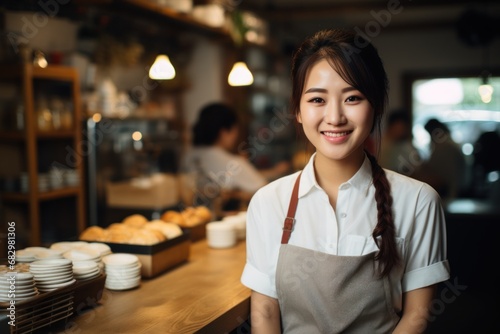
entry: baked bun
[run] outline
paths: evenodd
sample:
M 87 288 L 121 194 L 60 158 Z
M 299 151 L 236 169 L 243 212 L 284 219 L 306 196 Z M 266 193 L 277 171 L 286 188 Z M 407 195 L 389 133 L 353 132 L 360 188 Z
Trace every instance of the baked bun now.
M 129 239 L 127 243 L 129 243 L 139 245 L 150 245 L 158 243 L 162 241 L 166 240 L 166 238 L 161 232 L 153 230 L 141 229 L 135 232 Z
M 112 229 L 108 230 L 105 241 L 115 243 L 128 243 L 128 241 L 134 234 L 134 232 L 130 229 L 120 229 L 114 228 L 116 229 Z
M 79 238 L 80 240 L 89 241 L 103 241 L 105 238 L 105 234 L 106 234 L 104 229 L 98 226 L 91 226 L 87 228 L 80 234 Z
M 80 240 L 128 244 L 145 245 L 152 245 L 170 239 L 177 237 L 183 233 L 181 228 L 176 224 L 172 222 L 166 222 L 162 220 L 154 220 L 150 222 L 142 215 L 137 214 L 129 216 L 121 223 L 112 223 L 106 229 L 98 226 L 93 226 L 89 227 L 82 232 L 80 236 Z M 183 218 L 179 212 L 173 211 L 169 215 L 174 219 Z
M 111 223 L 107 228 L 107 230 L 117 230 L 121 231 L 125 230 L 128 231 L 133 228 L 122 223 Z
M 210 222 L 212 219 L 212 212 L 205 206 L 198 206 L 196 207 L 195 208 L 195 215 L 200 218 L 203 222 Z
M 138 214 L 134 214 L 125 218 L 122 222 L 124 224 L 131 227 L 138 228 L 142 228 L 148 221 L 148 219 L 142 215 Z
M 172 210 L 168 210 L 160 217 L 163 221 L 172 223 L 176 224 L 180 226 L 184 226 L 185 224 L 184 218 L 182 214 L 179 212 Z
M 168 239 L 172 239 L 179 236 L 183 233 L 181 228 L 177 224 L 173 223 L 166 222 L 162 220 L 154 220 L 145 225 L 144 229 L 153 230 L 158 231 Z

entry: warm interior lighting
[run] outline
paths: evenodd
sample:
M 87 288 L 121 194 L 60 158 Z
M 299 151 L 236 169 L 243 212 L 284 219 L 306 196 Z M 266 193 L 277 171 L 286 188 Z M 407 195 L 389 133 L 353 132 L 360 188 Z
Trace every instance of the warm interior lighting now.
M 493 93 L 494 90 L 492 85 L 488 84 L 483 84 L 478 87 L 478 92 L 483 103 L 487 103 L 491 102 Z
M 136 131 L 132 133 L 132 139 L 135 141 L 140 141 L 142 138 L 142 133 L 140 131 Z
M 253 76 L 247 66 L 244 62 L 236 62 L 233 66 L 233 67 L 228 77 L 228 81 L 229 85 L 234 86 L 244 86 L 251 85 L 253 82 Z
M 102 115 L 100 113 L 96 113 L 92 116 L 92 120 L 96 123 L 100 122 L 102 118 Z
M 167 55 L 158 55 L 155 61 L 151 67 L 149 71 L 149 78 L 156 80 L 169 80 L 174 78 L 176 73 L 174 68 Z
M 36 51 L 35 54 L 34 59 L 33 61 L 34 65 L 38 66 L 42 68 L 46 68 L 48 65 L 48 63 L 43 53 L 39 51 Z

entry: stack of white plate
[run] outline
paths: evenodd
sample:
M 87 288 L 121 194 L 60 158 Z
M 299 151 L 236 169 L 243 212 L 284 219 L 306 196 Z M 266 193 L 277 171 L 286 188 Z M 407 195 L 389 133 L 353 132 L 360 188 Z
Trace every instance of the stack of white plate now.
M 41 250 L 36 252 L 35 258 L 38 260 L 53 259 L 62 259 L 63 257 L 62 252 L 60 251 L 54 250 L 47 248 L 45 250 Z
M 141 279 L 141 264 L 137 256 L 131 254 L 119 253 L 115 253 L 103 257 L 103 261 L 106 275 L 105 287 L 111 290 L 125 290 L 134 288 L 140 285 Z
M 25 249 L 21 249 L 17 251 L 16 252 L 15 256 L 16 258 L 16 262 L 21 263 L 29 263 L 34 261 L 37 260 L 36 257 L 36 253 Z
M 36 286 L 40 292 L 46 292 L 72 284 L 76 281 L 73 276 L 72 261 L 68 259 L 51 259 L 34 261 L 30 265 L 30 272 L 33 274 Z
M 107 244 L 103 243 L 96 242 L 92 242 L 85 245 L 77 249 L 82 249 L 86 250 L 97 251 L 99 252 L 101 257 L 103 257 L 112 253 L 112 251 L 110 247 Z
M 85 260 L 93 261 L 97 263 L 101 262 L 101 253 L 98 251 L 91 249 L 77 248 L 79 249 L 72 249 L 63 253 L 63 257 L 67 259 L 69 259 L 73 261 L 87 261 Z
M 101 271 L 97 262 L 89 260 L 85 260 L 81 261 L 73 261 L 73 275 L 75 279 L 81 281 L 85 280 L 89 280 L 97 277 L 100 275 Z
M 39 294 L 33 278 L 33 274 L 26 272 L 5 272 L 0 274 L 0 302 L 18 301 L 33 297 Z
M 206 237 L 209 247 L 214 248 L 227 248 L 232 247 L 236 244 L 237 240 L 236 230 L 232 222 L 226 221 L 215 221 L 207 224 L 206 227 Z
M 85 246 L 88 243 L 85 241 L 64 241 L 62 242 L 58 242 L 51 245 L 50 248 L 57 251 L 61 251 L 63 253 L 70 250 Z
M 236 231 L 236 235 L 238 240 L 245 240 L 246 236 L 246 212 L 242 212 L 235 215 L 228 216 L 223 218 L 223 222 L 232 224 L 233 227 Z

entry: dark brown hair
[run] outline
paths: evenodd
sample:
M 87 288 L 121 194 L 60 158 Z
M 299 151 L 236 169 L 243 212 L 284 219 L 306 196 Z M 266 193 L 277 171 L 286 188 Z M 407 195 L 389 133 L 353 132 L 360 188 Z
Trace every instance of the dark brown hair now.
M 193 146 L 209 146 L 214 144 L 218 140 L 221 130 L 228 130 L 238 124 L 238 117 L 236 111 L 228 105 L 222 103 L 214 102 L 204 106 L 201 110 L 197 120 L 192 129 L 193 135 Z
M 361 92 L 370 103 L 374 111 L 374 121 L 372 130 L 380 138 L 380 124 L 387 104 L 388 80 L 383 64 L 375 47 L 360 36 L 346 30 L 336 29 L 334 30 L 322 30 L 304 41 L 294 54 L 292 65 L 292 94 L 290 104 L 292 112 L 297 116 L 300 112 L 300 102 L 307 73 L 311 66 L 325 58 L 346 82 Z M 394 223 L 392 209 L 392 199 L 390 185 L 383 170 L 377 162 L 375 157 L 366 151 L 371 163 L 373 182 L 375 189 L 375 198 L 377 205 L 377 224 L 373 231 L 372 235 L 379 248 L 376 258 L 381 265 L 380 272 L 382 276 L 388 275 L 394 266 L 400 264 L 400 256 L 396 247 Z

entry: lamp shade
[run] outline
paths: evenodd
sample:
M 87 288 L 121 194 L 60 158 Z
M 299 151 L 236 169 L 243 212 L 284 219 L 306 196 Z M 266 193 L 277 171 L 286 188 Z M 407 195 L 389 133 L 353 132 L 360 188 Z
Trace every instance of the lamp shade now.
M 253 82 L 253 76 L 247 66 L 244 62 L 236 62 L 233 66 L 233 67 L 228 77 L 228 81 L 229 85 L 234 86 L 244 86 L 251 85 Z
M 151 67 L 149 71 L 149 78 L 156 80 L 169 80 L 174 78 L 176 74 L 174 67 L 170 61 L 168 56 L 164 55 L 158 55 L 155 61 Z

